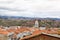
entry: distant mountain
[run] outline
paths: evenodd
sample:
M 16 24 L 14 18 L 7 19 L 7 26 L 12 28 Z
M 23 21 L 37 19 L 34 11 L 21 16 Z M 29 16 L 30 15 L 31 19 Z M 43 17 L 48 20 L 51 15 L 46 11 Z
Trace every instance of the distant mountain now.
M 43 20 L 60 20 L 60 18 L 38 18 L 28 17 L 16 16 L 0 16 L 0 19 L 17 19 L 28 20 L 36 19 Z
M 0 16 L 0 19 L 23 19 L 21 20 L 25 19 L 30 20 L 35 18 L 28 17 L 16 16 Z

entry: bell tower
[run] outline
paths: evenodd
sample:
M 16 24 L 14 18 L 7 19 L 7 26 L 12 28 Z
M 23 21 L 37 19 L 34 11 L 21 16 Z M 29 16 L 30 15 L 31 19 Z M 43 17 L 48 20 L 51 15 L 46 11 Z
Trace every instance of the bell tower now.
M 38 20 L 35 20 L 35 24 L 34 27 L 38 28 L 39 26 Z

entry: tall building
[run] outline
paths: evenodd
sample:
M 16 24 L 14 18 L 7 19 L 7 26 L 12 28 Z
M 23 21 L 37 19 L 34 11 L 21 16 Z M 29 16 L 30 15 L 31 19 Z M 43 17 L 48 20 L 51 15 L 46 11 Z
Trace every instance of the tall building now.
M 35 23 L 34 27 L 38 28 L 39 26 L 38 20 L 36 20 Z

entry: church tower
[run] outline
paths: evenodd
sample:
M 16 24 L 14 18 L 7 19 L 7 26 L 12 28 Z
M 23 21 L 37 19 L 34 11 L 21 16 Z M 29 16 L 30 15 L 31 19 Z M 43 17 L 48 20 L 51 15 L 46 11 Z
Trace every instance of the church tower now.
M 35 23 L 34 27 L 38 28 L 39 26 L 38 20 L 36 20 Z

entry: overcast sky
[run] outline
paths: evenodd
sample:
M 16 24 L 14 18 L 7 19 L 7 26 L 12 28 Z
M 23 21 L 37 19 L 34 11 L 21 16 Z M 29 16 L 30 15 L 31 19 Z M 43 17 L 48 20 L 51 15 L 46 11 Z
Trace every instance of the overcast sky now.
M 32 17 L 42 17 L 42 18 L 46 17 L 59 18 L 60 18 L 60 0 L 0 0 L 0 15 L 14 16 L 19 16 Z

